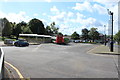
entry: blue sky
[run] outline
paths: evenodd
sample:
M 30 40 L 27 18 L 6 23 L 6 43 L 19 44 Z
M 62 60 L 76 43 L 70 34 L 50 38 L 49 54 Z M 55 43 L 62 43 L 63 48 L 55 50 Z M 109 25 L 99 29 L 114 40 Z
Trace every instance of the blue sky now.
M 31 2 L 25 1 L 27 2 L 22 1 L 18 2 L 13 2 L 15 1 L 10 2 L 9 0 L 5 0 L 0 2 L 0 18 L 6 17 L 9 21 L 18 23 L 19 22 L 23 21 L 28 22 L 33 18 L 37 18 L 41 20 L 45 25 L 45 27 L 54 21 L 56 23 L 56 27 L 59 27 L 59 31 L 63 33 L 64 34 L 71 34 L 75 31 L 77 31 L 80 35 L 83 28 L 86 28 L 91 29 L 89 28 L 94 27 L 98 28 L 98 31 L 102 33 L 104 33 L 104 29 L 103 25 L 104 25 L 108 26 L 109 14 L 108 16 L 107 10 L 108 8 L 115 13 L 114 18 L 114 23 L 115 27 L 114 31 L 116 34 L 117 30 L 117 21 L 118 23 L 117 16 L 117 3 L 118 1 L 116 0 L 116 2 L 108 2 L 105 0 L 106 2 L 102 3 L 104 2 L 99 0 L 90 1 L 86 0 L 79 2 L 59 2 L 50 0 L 42 1 L 37 1 Z

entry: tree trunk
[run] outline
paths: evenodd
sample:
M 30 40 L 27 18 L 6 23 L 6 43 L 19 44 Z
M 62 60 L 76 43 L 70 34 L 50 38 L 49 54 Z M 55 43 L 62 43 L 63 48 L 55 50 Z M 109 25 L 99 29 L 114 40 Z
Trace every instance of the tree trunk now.
M 20 34 L 16 35 L 16 40 L 18 40 L 19 36 L 19 35 Z
M 120 42 L 118 40 L 118 45 L 120 45 Z
M 93 41 L 94 43 L 94 38 Z

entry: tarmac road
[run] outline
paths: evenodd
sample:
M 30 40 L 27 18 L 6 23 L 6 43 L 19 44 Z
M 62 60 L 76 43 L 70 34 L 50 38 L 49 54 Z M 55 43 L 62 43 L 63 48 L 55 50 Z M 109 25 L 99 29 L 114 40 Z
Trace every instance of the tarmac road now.
M 88 44 L 76 43 L 70 43 L 70 45 L 63 45 L 51 44 L 45 43 L 47 44 L 35 45 L 31 45 L 28 47 L 16 47 L 12 46 L 8 47 L 3 47 L 4 53 L 5 51 L 5 61 L 6 61 L 17 67 L 24 77 L 25 78 L 118 78 L 118 74 L 114 61 L 113 57 L 105 56 L 101 56 L 90 54 L 89 55 L 88 51 L 99 45 Z

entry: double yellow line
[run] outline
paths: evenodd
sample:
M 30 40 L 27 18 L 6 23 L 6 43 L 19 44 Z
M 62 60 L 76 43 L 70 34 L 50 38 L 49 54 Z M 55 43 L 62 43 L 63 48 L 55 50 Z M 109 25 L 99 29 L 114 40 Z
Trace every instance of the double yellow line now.
M 17 68 L 8 62 L 6 61 L 4 61 L 5 63 L 6 64 L 13 68 L 15 70 L 19 76 L 19 78 L 25 78 L 23 76 Z

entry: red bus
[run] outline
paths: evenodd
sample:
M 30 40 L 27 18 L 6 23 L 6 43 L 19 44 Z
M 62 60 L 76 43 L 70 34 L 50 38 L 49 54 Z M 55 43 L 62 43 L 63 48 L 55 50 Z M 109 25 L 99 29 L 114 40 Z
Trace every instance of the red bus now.
M 64 41 L 63 34 L 59 34 L 55 37 L 57 37 L 55 42 L 59 44 L 64 43 Z

